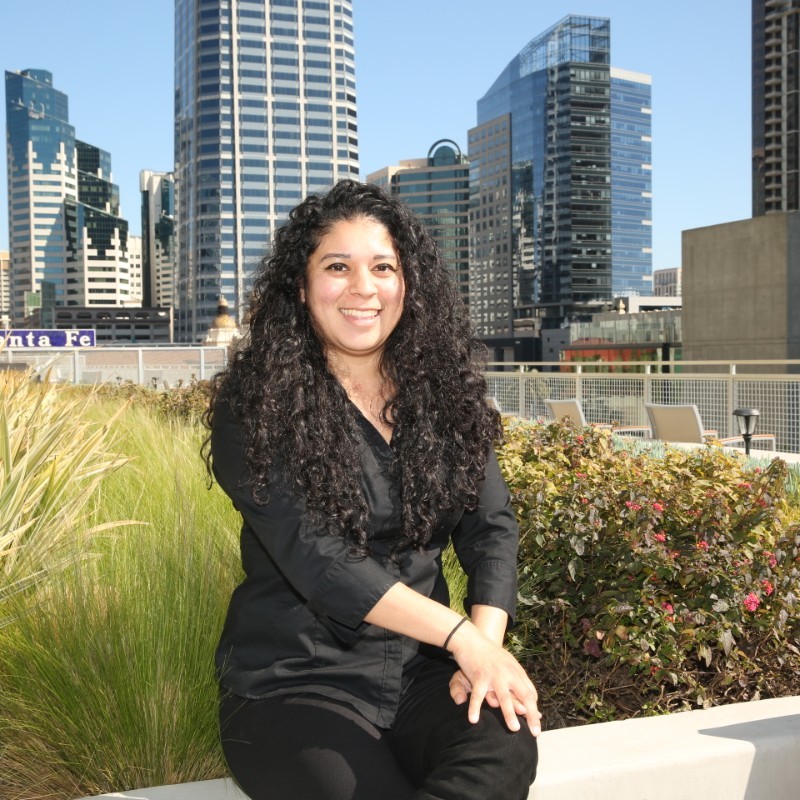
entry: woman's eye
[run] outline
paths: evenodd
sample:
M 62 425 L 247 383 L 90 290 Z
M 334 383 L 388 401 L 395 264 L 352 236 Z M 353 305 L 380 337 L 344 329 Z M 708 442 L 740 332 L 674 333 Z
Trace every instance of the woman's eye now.
M 391 264 L 386 263 L 382 264 L 377 264 L 374 271 L 385 272 L 389 271 L 394 272 L 397 272 L 397 267 Z
M 331 271 L 340 272 L 344 271 L 347 269 L 346 265 L 340 262 L 336 262 L 331 264 L 327 266 L 327 269 Z

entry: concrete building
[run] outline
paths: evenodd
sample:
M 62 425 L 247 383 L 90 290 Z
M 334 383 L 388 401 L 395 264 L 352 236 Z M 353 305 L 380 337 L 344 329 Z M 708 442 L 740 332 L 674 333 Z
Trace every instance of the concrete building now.
M 128 223 L 119 216 L 119 192 L 111 177 L 111 157 L 106 151 L 76 139 L 74 127 L 69 123 L 67 96 L 53 87 L 53 75 L 45 70 L 33 69 L 5 73 L 6 103 L 11 293 L 13 323 L 20 324 L 33 308 L 45 305 L 44 285 L 53 296 L 46 301 L 54 306 L 81 305 L 120 305 L 130 300 L 127 252 Z
M 140 189 L 142 197 L 142 283 L 143 303 L 157 307 L 174 306 L 174 292 L 176 263 L 174 175 L 170 172 L 158 172 L 143 170 L 140 174 Z
M 40 310 L 36 310 L 29 318 L 27 327 L 35 329 L 43 328 L 59 330 L 73 330 L 92 329 L 96 331 L 96 344 L 126 345 L 169 344 L 173 342 L 173 325 L 172 308 L 124 307 L 114 306 L 104 307 L 70 307 L 56 307 L 52 320 L 43 320 Z
M 796 359 L 800 357 L 800 250 L 800 211 L 773 214 L 683 232 L 682 259 L 684 280 L 683 311 L 683 355 L 686 360 Z M 765 371 L 778 372 L 778 367 L 768 366 Z
M 247 304 L 250 276 L 266 249 L 272 233 L 299 201 L 309 194 L 326 190 L 341 178 L 359 176 L 359 163 L 352 0 L 175 0 L 175 170 L 178 265 L 176 292 L 176 319 L 180 341 L 200 342 L 216 314 L 219 297 L 225 297 L 235 318 L 240 320 Z
M 432 234 L 455 278 L 465 303 L 469 303 L 469 162 L 454 140 L 442 139 L 433 144 L 425 158 L 402 160 L 396 165 L 387 166 L 367 176 L 367 182 L 373 183 L 398 196 L 421 218 Z
M 10 256 L 8 251 L 0 251 L 0 327 L 6 327 L 10 317 L 11 298 L 10 287 Z
M 510 63 L 477 104 L 478 125 L 468 132 L 471 175 L 470 264 L 470 312 L 482 338 L 494 348 L 496 357 L 513 354 L 516 359 L 528 356 L 524 340 L 606 308 L 615 294 L 652 293 L 650 76 L 613 68 L 610 64 L 611 41 L 609 19 L 570 15 L 531 41 Z
M 130 298 L 126 305 L 139 306 L 143 305 L 143 240 L 142 236 L 129 234 L 128 239 L 128 255 L 130 290 Z
M 791 211 L 800 209 L 800 103 L 797 98 L 800 91 L 800 0 L 752 0 L 752 168 L 753 216 L 776 211 Z
M 653 294 L 657 297 L 680 297 L 682 294 L 682 269 L 679 267 L 675 268 L 667 268 L 653 271 Z

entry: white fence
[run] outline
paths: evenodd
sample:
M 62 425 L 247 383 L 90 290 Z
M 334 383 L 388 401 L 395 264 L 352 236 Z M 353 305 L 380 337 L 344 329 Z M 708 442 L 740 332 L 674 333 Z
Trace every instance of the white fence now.
M 623 426 L 647 425 L 644 403 L 697 404 L 705 428 L 716 429 L 721 437 L 737 434 L 732 411 L 740 406 L 760 409 L 757 432 L 775 434 L 777 451 L 800 454 L 800 375 L 788 373 L 800 370 L 800 361 L 728 362 L 679 362 L 658 365 L 642 364 L 643 373 L 602 371 L 621 368 L 619 364 L 559 365 L 539 363 L 490 365 L 486 374 L 490 395 L 496 398 L 502 411 L 526 418 L 547 418 L 544 399 L 579 398 L 589 423 L 617 423 Z M 127 381 L 166 389 L 180 382 L 207 379 L 227 366 L 228 350 L 223 347 L 178 346 L 104 347 L 63 350 L 0 349 L 0 366 L 31 366 L 43 376 L 49 368 L 50 380 L 74 383 L 122 383 Z M 653 371 L 666 367 L 701 371 L 664 373 Z
M 733 410 L 742 406 L 760 409 L 757 433 L 773 433 L 776 438 L 776 450 L 800 454 L 800 375 L 785 374 L 792 368 L 797 370 L 800 361 L 770 362 L 676 362 L 670 366 L 704 371 L 669 373 L 654 372 L 662 365 L 643 364 L 641 373 L 601 372 L 605 366 L 619 369 L 620 365 L 592 364 L 590 373 L 585 365 L 557 365 L 573 371 L 534 371 L 543 368 L 553 369 L 553 364 L 518 364 L 510 371 L 496 371 L 493 364 L 487 373 L 489 395 L 496 398 L 502 411 L 526 418 L 548 418 L 544 399 L 579 398 L 589 423 L 617 423 L 622 426 L 644 426 L 648 424 L 644 403 L 696 404 L 705 428 L 717 430 L 720 437 L 737 435 Z M 762 372 L 768 368 L 775 372 Z
M 228 349 L 223 347 L 179 346 L 154 346 L 150 347 L 105 347 L 52 350 L 6 348 L 0 351 L 0 367 L 22 368 L 31 367 L 42 377 L 49 372 L 50 381 L 79 384 L 132 382 L 157 388 L 170 388 L 181 382 L 208 379 L 227 365 Z

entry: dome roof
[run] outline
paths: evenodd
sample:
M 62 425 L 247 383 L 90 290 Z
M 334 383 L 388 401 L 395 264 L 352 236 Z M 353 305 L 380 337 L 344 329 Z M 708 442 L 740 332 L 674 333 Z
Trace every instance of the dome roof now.
M 217 311 L 217 315 L 209 327 L 212 329 L 237 329 L 236 323 L 231 316 L 229 312 L 229 306 L 224 297 L 221 297 L 218 304 Z

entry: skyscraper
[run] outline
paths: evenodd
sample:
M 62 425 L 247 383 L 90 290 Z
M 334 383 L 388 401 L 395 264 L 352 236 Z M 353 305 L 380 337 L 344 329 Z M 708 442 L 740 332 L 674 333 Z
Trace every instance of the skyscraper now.
M 127 273 L 127 222 L 119 216 L 119 193 L 111 178 L 111 161 L 109 153 L 75 139 L 75 128 L 69 123 L 67 96 L 53 87 L 52 74 L 44 70 L 30 69 L 19 72 L 5 72 L 6 102 L 11 291 L 12 318 L 17 325 L 48 295 L 59 306 L 118 305 L 129 300 L 129 279 Z
M 176 266 L 174 177 L 172 173 L 156 172 L 144 170 L 140 172 L 140 188 L 142 196 L 142 285 L 143 304 L 154 307 L 165 307 L 174 306 L 174 290 Z
M 178 337 L 185 341 L 199 341 L 215 315 L 220 297 L 225 297 L 234 316 L 239 320 L 247 304 L 250 275 L 264 253 L 272 232 L 306 194 L 330 187 L 338 178 L 357 177 L 359 170 L 352 0 L 175 0 L 175 166 L 178 263 L 176 294 Z
M 617 70 L 610 66 L 610 20 L 602 18 L 568 16 L 531 41 L 510 63 L 478 103 L 478 125 L 469 132 L 471 197 L 470 244 L 471 251 L 470 312 L 482 336 L 499 349 L 519 351 L 517 337 L 533 336 L 540 328 L 558 328 L 570 319 L 582 318 L 608 305 L 614 293 L 649 292 L 652 287 L 650 149 L 650 79 L 645 75 Z
M 752 0 L 752 164 L 753 217 L 776 211 L 800 210 L 800 71 L 800 0 Z
M 469 272 L 468 228 L 469 214 L 469 167 L 467 159 L 454 140 L 440 139 L 431 146 L 426 158 L 402 160 L 396 165 L 388 166 L 367 176 L 367 181 L 375 184 L 400 197 L 424 222 L 434 237 L 448 266 L 452 270 L 464 300 L 468 304 Z

